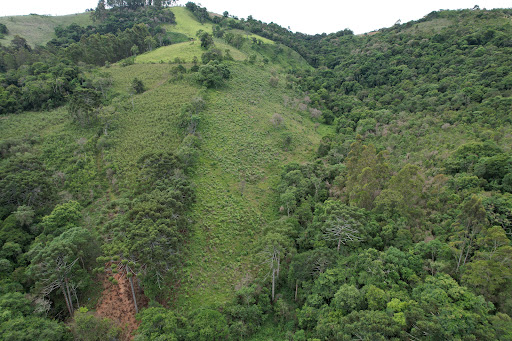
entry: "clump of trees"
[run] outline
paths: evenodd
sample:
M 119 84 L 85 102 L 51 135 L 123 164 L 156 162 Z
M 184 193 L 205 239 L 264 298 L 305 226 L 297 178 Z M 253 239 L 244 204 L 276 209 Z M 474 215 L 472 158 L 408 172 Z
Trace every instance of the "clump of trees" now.
M 132 90 L 137 94 L 139 94 L 143 93 L 146 89 L 144 84 L 141 79 L 135 78 L 132 81 L 131 86 Z
M 210 19 L 210 16 L 206 8 L 195 4 L 196 3 L 188 1 L 185 5 L 186 8 L 192 12 L 197 19 L 198 19 L 200 23 L 203 23 Z
M 199 67 L 196 77 L 197 82 L 204 86 L 208 88 L 218 87 L 224 84 L 224 81 L 230 78 L 230 72 L 228 67 L 226 64 L 220 63 L 216 60 L 209 62 L 206 64 Z

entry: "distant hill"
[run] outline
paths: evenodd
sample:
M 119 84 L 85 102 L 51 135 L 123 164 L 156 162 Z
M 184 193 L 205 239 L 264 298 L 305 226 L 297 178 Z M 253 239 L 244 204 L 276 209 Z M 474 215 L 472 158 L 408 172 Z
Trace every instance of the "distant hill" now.
M 16 34 L 17 35 L 24 37 L 31 46 L 39 45 L 43 45 L 55 37 L 54 29 L 59 25 L 66 26 L 75 23 L 84 26 L 93 25 L 93 21 L 90 17 L 90 13 L 83 13 L 79 14 L 75 14 L 62 16 L 50 16 L 33 14 L 24 16 L 12 16 L 0 17 L 0 23 L 6 25 L 10 33 L 0 40 L 0 43 L 4 45 L 8 44 Z

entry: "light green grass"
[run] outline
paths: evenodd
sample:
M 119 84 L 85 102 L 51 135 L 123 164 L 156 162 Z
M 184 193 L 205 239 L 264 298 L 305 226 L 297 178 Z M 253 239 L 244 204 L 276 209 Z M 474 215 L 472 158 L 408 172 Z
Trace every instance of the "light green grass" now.
M 54 30 L 59 25 L 67 26 L 73 23 L 76 23 L 82 26 L 94 25 L 89 13 L 82 13 L 78 14 L 59 16 L 27 15 L 25 16 L 14 16 L 0 17 L 0 23 L 5 24 L 10 33 L 0 40 L 0 43 L 7 46 L 16 34 L 26 39 L 31 46 L 40 45 L 44 45 L 49 41 L 55 37 Z
M 134 65 L 126 67 L 114 66 L 107 70 L 114 78 L 114 90 L 120 94 L 106 111 L 112 112 L 113 130 L 109 136 L 110 141 L 114 147 L 108 151 L 108 159 L 117 170 L 122 187 L 131 188 L 136 185 L 137 165 L 139 158 L 148 153 L 163 151 L 174 151 L 182 140 L 178 131 L 176 118 L 183 104 L 189 102 L 198 90 L 194 84 L 182 83 L 169 83 L 171 64 L 148 64 L 146 65 Z M 147 89 L 144 93 L 136 95 L 130 95 L 131 82 L 136 77 L 142 80 Z
M 191 63 L 196 56 L 200 62 L 201 56 L 205 51 L 200 45 L 200 41 L 192 41 L 190 42 L 185 42 L 162 47 L 136 57 L 136 63 L 157 63 L 162 61 L 165 62 L 173 61 L 177 57 L 183 60 L 187 63 Z M 215 43 L 215 48 L 220 49 L 224 54 L 226 50 L 230 50 L 230 53 L 233 58 L 239 61 L 244 60 L 248 57 L 244 53 L 231 46 L 216 40 Z
M 291 161 L 304 162 L 311 158 L 318 145 L 320 137 L 315 131 L 313 122 L 301 116 L 292 108 L 284 106 L 283 95 L 293 96 L 281 81 L 279 88 L 272 88 L 268 81 L 271 76 L 270 67 L 264 68 L 252 65 L 238 63 L 231 66 L 232 77 L 224 88 L 209 90 L 207 99 L 208 107 L 201 117 L 200 133 L 202 138 L 201 157 L 193 180 L 196 185 L 197 200 L 192 210 L 192 216 L 195 221 L 187 248 L 185 265 L 180 276 L 182 280 L 177 307 L 187 310 L 205 306 L 225 303 L 234 297 L 235 288 L 244 279 L 253 279 L 260 265 L 255 260 L 255 246 L 262 234 L 263 229 L 268 222 L 278 218 L 276 189 L 283 165 Z M 292 146 L 289 151 L 283 148 L 283 134 L 292 135 Z M 275 127 L 270 120 L 276 112 L 283 116 L 283 125 Z
M 201 24 L 194 16 L 191 12 L 184 7 L 172 7 L 170 10 L 175 14 L 176 20 L 176 25 L 165 25 L 165 30 L 172 32 L 179 32 L 184 34 L 191 38 L 196 38 L 196 32 L 199 30 L 203 30 L 209 33 L 213 32 L 212 31 L 212 23 L 207 23 Z
M 25 112 L 22 114 L 12 114 L 0 116 L 0 133 L 1 139 L 15 139 L 24 138 L 30 136 L 42 136 L 47 135 L 62 128 L 62 125 L 68 120 L 65 108 L 61 108 L 56 110 L 48 112 Z

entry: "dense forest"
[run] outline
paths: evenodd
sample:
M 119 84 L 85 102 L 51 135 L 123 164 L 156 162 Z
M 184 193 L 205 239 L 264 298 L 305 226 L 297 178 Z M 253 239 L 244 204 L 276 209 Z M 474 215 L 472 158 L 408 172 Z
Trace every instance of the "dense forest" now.
M 435 11 L 420 19 L 359 36 L 347 29 L 331 34 L 305 35 L 249 17 L 243 20 L 226 12 L 218 15 L 193 2 L 170 8 L 174 1 L 101 1 L 89 14 L 90 25 L 59 25 L 45 45 L 31 46 L 24 37 L 14 34 L 8 20 L 0 22 L 0 37 L 12 39 L 0 49 L 0 340 L 512 340 L 512 9 Z

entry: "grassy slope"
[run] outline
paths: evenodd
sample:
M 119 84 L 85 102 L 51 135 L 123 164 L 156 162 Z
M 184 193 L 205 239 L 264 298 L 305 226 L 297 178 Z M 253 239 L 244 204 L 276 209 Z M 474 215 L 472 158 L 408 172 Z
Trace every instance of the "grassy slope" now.
M 232 77 L 223 88 L 208 90 L 205 96 L 208 106 L 202 115 L 199 131 L 202 138 L 201 155 L 193 180 L 197 187 L 197 201 L 191 214 L 194 223 L 187 248 L 186 262 L 181 274 L 184 279 L 177 294 L 177 307 L 191 309 L 208 304 L 225 302 L 233 296 L 235 286 L 244 279 L 253 277 L 258 264 L 254 263 L 253 247 L 267 222 L 277 218 L 275 185 L 278 181 L 282 165 L 291 161 L 303 162 L 309 160 L 321 138 L 310 118 L 300 116 L 293 108 L 284 106 L 283 95 L 293 98 L 298 96 L 284 87 L 284 74 L 276 74 L 281 80 L 277 89 L 270 86 L 269 79 L 282 66 L 233 62 L 231 66 Z M 103 115 L 109 123 L 107 138 L 110 146 L 94 157 L 88 156 L 88 168 L 91 176 L 82 178 L 84 183 L 103 182 L 103 187 L 99 186 L 87 210 L 88 227 L 94 225 L 94 219 L 106 201 L 115 196 L 115 187 L 130 188 L 136 181 L 136 161 L 146 153 L 164 150 L 175 150 L 180 140 L 176 127 L 176 115 L 183 104 L 189 102 L 201 89 L 188 75 L 183 81 L 172 83 L 168 81 L 172 65 L 159 63 L 161 56 L 168 54 L 165 46 L 146 55 L 148 64 L 137 64 L 126 67 L 115 65 L 102 71 L 113 75 L 114 90 L 118 95 L 110 107 L 104 109 Z M 80 149 L 79 140 L 85 138 L 88 143 L 97 143 L 97 133 L 104 128 L 82 129 L 72 124 L 64 107 L 54 111 L 7 116 L 0 125 L 2 136 L 13 137 L 38 133 L 44 141 L 42 149 L 51 157 L 57 156 L 62 162 L 54 162 L 55 171 L 62 170 Z M 187 16 L 183 8 L 177 8 L 178 28 L 184 28 L 183 33 L 192 33 L 202 24 L 179 21 Z M 140 95 L 130 95 L 130 84 L 134 77 L 141 78 L 148 90 Z M 282 126 L 274 126 L 270 120 L 276 112 L 284 118 Z M 108 168 L 114 168 L 117 185 L 104 177 Z M 288 151 L 283 148 L 283 141 L 286 134 L 291 134 L 292 143 Z M 232 55 L 237 59 L 237 54 L 248 55 L 230 47 Z M 183 52 L 172 56 L 187 59 L 187 53 Z M 320 131 L 328 128 L 320 126 Z
M 126 187 L 130 187 L 136 181 L 135 176 L 136 172 L 135 168 L 137 160 L 146 153 L 164 150 L 175 150 L 181 141 L 176 125 L 176 117 L 184 103 L 188 103 L 198 90 L 194 85 L 184 82 L 178 84 L 169 82 L 171 65 L 165 64 L 135 65 L 126 67 L 114 66 L 107 71 L 114 77 L 114 91 L 121 94 L 106 111 L 114 112 L 113 117 L 113 123 L 114 129 L 110 137 L 115 148 L 109 152 L 110 161 L 115 164 Z M 141 79 L 147 88 L 146 92 L 134 96 L 130 94 L 131 81 L 136 77 Z
M 200 133 L 202 140 L 200 160 L 193 180 L 196 185 L 197 200 L 191 215 L 195 223 L 187 247 L 186 263 L 180 276 L 183 280 L 180 286 L 176 307 L 187 310 L 210 304 L 226 302 L 233 296 L 235 286 L 245 279 L 253 277 L 258 264 L 254 263 L 253 245 L 261 234 L 266 223 L 278 217 L 275 210 L 277 197 L 274 191 L 283 165 L 291 161 L 303 162 L 309 159 L 319 142 L 320 137 L 309 118 L 304 118 L 292 109 L 284 106 L 283 95 L 295 97 L 291 91 L 285 89 L 282 81 L 277 89 L 270 86 L 269 79 L 282 66 L 269 64 L 265 67 L 258 63 L 254 65 L 237 62 L 231 64 L 232 77 L 223 88 L 206 91 L 207 110 L 201 114 Z M 137 57 L 137 63 L 155 63 L 172 60 L 177 57 L 190 61 L 195 54 L 199 58 L 202 52 L 198 43 L 186 42 L 161 48 Z M 198 29 L 211 29 L 211 25 L 202 25 L 184 8 L 174 7 L 177 23 L 172 29 L 193 38 Z M 259 53 L 248 46 L 243 48 L 243 52 L 216 40 L 216 46 L 222 49 L 229 48 L 235 60 L 244 60 L 249 53 Z M 129 70 L 146 70 L 137 75 L 146 83 L 146 75 L 153 67 L 168 68 L 165 64 L 132 65 Z M 291 134 L 293 143 L 288 152 L 283 149 L 284 134 Z M 276 128 L 270 120 L 275 113 L 282 115 L 285 122 Z M 136 76 L 121 67 L 114 78 Z M 303 62 L 286 49 L 282 53 L 293 57 L 293 63 Z M 165 86 L 175 90 L 188 83 L 184 83 L 174 86 Z M 132 140 L 138 140 L 139 132 L 133 131 Z M 184 98 L 189 101 L 192 97 L 192 90 Z M 136 117 L 140 120 L 146 120 L 146 115 Z M 280 62 L 282 58 L 276 56 L 275 61 Z M 137 126 L 147 124 L 140 121 Z M 125 133 L 128 138 L 132 133 Z M 277 75 L 283 79 L 285 75 Z
M 275 42 L 267 38 L 257 35 L 253 33 L 243 31 L 243 30 L 236 29 L 232 29 L 227 31 L 236 34 L 240 34 L 249 39 L 255 38 L 261 40 L 263 43 L 268 44 L 275 44 Z
M 308 160 L 318 143 L 320 138 L 309 119 L 305 119 L 283 105 L 283 94 L 292 95 L 282 88 L 276 89 L 269 86 L 270 70 L 250 65 L 237 64 L 232 66 L 233 77 L 225 88 L 209 91 L 208 108 L 202 117 L 200 133 L 203 139 L 202 155 L 194 181 L 197 185 L 197 201 L 192 214 L 196 223 L 188 247 L 187 263 L 183 271 L 182 293 L 179 297 L 178 307 L 193 309 L 206 304 L 222 303 L 232 297 L 234 289 L 241 281 L 254 275 L 253 247 L 266 223 L 277 218 L 275 188 L 283 164 L 293 160 L 299 162 Z M 293 145 L 288 152 L 283 149 L 283 133 L 292 134 Z M 280 113 L 284 119 L 282 126 L 276 127 L 270 122 L 274 113 Z
M 212 23 L 206 23 L 202 24 L 198 22 L 192 13 L 184 7 L 172 7 L 171 10 L 175 15 L 176 19 L 176 25 L 165 25 L 165 29 L 170 32 L 178 32 L 186 35 L 191 38 L 196 38 L 196 32 L 199 30 L 203 30 L 210 33 L 212 32 Z
M 82 26 L 87 26 L 93 24 L 89 13 L 79 13 L 81 14 L 76 14 L 61 16 L 48 16 L 36 15 L 16 16 L 0 17 L 0 22 L 6 25 L 10 33 L 3 39 L 0 39 L 0 44 L 7 45 L 16 34 L 26 39 L 31 46 L 39 45 L 43 45 L 55 37 L 54 32 L 55 27 L 60 25 L 65 26 L 76 23 Z
M 136 63 L 143 63 L 166 62 L 172 61 L 177 57 L 178 57 L 188 63 L 192 62 L 194 56 L 201 60 L 200 58 L 205 49 L 201 48 L 199 40 L 188 42 L 178 43 L 163 47 L 141 55 L 136 58 Z M 247 58 L 246 54 L 231 46 L 224 43 L 217 39 L 215 41 L 215 47 L 222 51 L 229 50 L 233 58 L 238 61 L 244 60 Z

